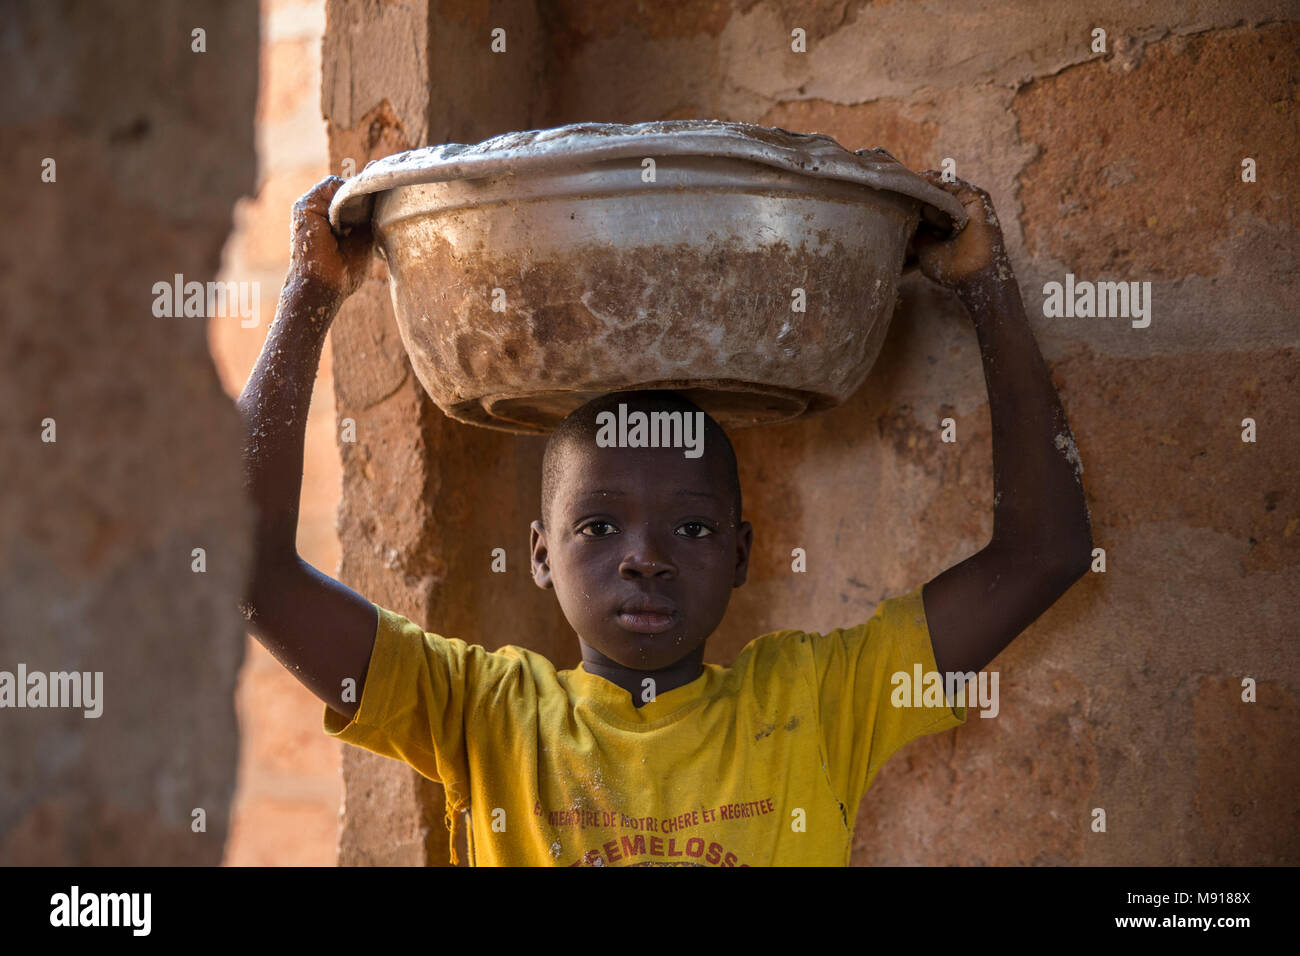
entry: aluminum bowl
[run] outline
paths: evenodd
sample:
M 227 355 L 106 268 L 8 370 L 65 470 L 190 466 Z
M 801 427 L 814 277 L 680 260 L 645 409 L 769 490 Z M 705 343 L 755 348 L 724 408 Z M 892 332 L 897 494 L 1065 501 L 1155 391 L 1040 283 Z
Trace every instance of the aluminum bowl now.
M 476 145 L 448 144 L 404 152 L 372 163 L 338 190 L 329 213 L 337 231 L 371 218 L 377 247 L 388 265 L 393 303 L 401 335 L 417 376 L 435 403 L 454 420 L 515 432 L 543 434 L 590 397 L 621 389 L 668 388 L 684 392 L 728 428 L 777 423 L 838 406 L 862 384 L 878 354 L 889 323 L 910 240 L 922 216 L 941 228 L 961 229 L 967 217 L 956 198 L 914 174 L 882 149 L 848 151 L 828 136 L 716 121 L 668 121 L 635 125 L 583 124 L 506 134 Z

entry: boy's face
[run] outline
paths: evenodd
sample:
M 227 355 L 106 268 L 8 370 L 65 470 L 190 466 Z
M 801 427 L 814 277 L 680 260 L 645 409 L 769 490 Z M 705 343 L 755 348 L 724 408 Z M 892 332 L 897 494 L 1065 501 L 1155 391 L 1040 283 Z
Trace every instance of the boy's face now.
M 744 583 L 752 537 L 752 526 L 731 514 L 733 503 L 716 454 L 687 459 L 680 448 L 600 448 L 591 443 L 572 442 L 565 448 L 563 476 L 555 488 L 547 527 L 534 520 L 531 535 L 534 580 L 541 588 L 554 587 L 563 612 L 583 645 L 583 662 L 642 671 L 665 669 L 693 655 L 702 660 L 704 642 L 722 619 L 733 588 Z

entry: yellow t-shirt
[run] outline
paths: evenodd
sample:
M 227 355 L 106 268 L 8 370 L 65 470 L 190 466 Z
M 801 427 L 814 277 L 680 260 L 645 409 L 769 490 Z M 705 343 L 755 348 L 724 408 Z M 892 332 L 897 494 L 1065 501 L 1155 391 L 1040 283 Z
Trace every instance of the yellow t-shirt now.
M 750 641 L 730 668 L 706 664 L 701 676 L 636 708 L 625 690 L 580 668 L 558 672 L 541 654 L 510 645 L 495 652 L 430 633 L 382 607 L 359 710 L 352 721 L 325 707 L 324 732 L 376 753 L 404 761 L 447 789 L 447 824 L 454 829 L 461 810 L 470 809 L 468 847 L 474 865 L 848 865 L 858 803 L 884 761 L 911 739 L 965 723 L 964 706 L 897 706 L 893 674 L 936 671 L 920 587 L 903 596 L 882 601 L 865 624 L 820 634 L 785 629 Z

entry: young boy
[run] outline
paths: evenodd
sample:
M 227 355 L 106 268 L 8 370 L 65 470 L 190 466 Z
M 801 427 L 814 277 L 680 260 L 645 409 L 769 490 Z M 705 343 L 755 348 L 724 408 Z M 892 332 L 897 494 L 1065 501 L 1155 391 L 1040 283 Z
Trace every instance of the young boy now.
M 403 761 L 446 787 L 448 826 L 470 809 L 469 855 L 477 865 L 846 865 L 860 799 L 885 759 L 913 738 L 961 724 L 966 711 L 949 675 L 973 677 L 1088 569 L 1092 544 L 1077 455 L 1062 409 L 1026 320 L 990 200 L 981 189 L 922 174 L 963 201 L 971 223 L 952 240 L 923 228 L 913 243 L 922 274 L 954 290 L 975 320 L 990 398 L 995 482 L 994 531 L 987 547 L 905 595 L 883 601 L 867 622 L 823 635 L 783 629 L 750 642 L 730 668 L 703 664 L 705 643 L 724 615 L 732 589 L 744 583 L 751 543 L 731 444 L 717 423 L 675 393 L 639 391 L 604 396 L 575 411 L 552 433 L 544 459 L 542 515 L 531 527 L 533 577 L 539 587 L 552 588 L 581 645 L 582 666 L 559 673 L 542 655 L 514 646 L 494 652 L 435 634 L 371 602 L 298 559 L 295 542 L 306 414 L 323 340 L 340 305 L 368 269 L 370 236 L 363 228 L 339 239 L 328 228 L 327 207 L 341 180 L 326 179 L 294 205 L 292 265 L 267 342 L 238 404 L 249 429 L 244 451 L 248 487 L 259 509 L 255 565 L 244 611 L 257 638 L 326 704 L 324 730 L 339 739 Z M 622 410 L 664 413 L 703 428 L 703 455 L 686 455 L 681 447 L 611 447 L 607 428 Z M 943 681 L 940 694 L 897 693 L 918 671 Z

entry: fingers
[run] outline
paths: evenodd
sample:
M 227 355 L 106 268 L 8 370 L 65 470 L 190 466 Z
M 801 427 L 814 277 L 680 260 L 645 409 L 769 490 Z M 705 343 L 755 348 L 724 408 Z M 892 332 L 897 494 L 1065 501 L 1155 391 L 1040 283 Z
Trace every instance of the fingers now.
M 950 180 L 943 179 L 943 174 L 936 170 L 925 170 L 918 174 L 934 185 L 954 195 L 966 206 L 970 206 L 976 203 L 983 205 L 986 200 L 991 200 L 986 191 L 964 180 L 954 177 Z
M 372 235 L 369 222 L 351 227 L 347 235 L 339 238 L 339 248 L 344 258 L 352 285 L 359 285 L 370 267 L 370 261 L 373 254 Z
M 921 204 L 921 220 L 918 228 L 928 229 L 945 234 L 951 233 L 956 227 L 946 214 L 939 211 L 927 204 Z
M 300 208 L 305 212 L 313 212 L 327 215 L 330 203 L 334 195 L 343 184 L 344 180 L 331 174 L 320 181 L 295 202 L 295 210 Z
M 919 173 L 926 180 L 952 194 L 962 203 L 971 221 L 983 223 L 1000 230 L 1000 224 L 991 197 L 986 190 L 955 177 L 949 181 L 943 181 L 941 172 L 934 170 L 926 170 Z
M 316 226 L 318 222 L 323 221 L 328 225 L 328 213 L 331 200 L 344 181 L 339 177 L 331 175 L 320 181 L 294 203 L 292 211 L 292 223 L 295 232 Z
M 950 179 L 945 180 L 942 171 L 929 169 L 918 172 L 919 175 L 936 185 L 954 194 L 964 189 L 979 191 L 977 187 L 955 176 Z

